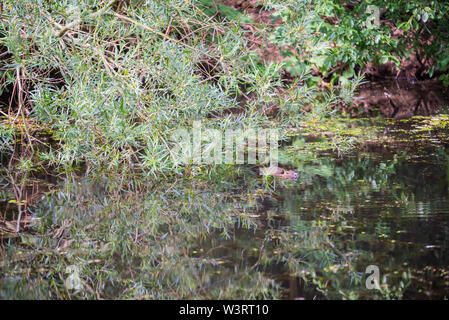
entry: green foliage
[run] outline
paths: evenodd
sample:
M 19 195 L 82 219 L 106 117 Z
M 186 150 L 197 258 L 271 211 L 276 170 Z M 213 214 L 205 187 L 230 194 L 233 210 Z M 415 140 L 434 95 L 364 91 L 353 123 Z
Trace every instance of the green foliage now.
M 165 2 L 151 1 L 143 5 L 132 2 L 122 10 L 127 16 L 114 13 L 112 6 L 99 9 L 95 1 L 44 2 L 35 0 L 31 1 L 5 2 L 1 28 L 5 31 L 0 40 L 12 56 L 4 65 L 12 77 L 3 84 L 15 84 L 17 67 L 26 77 L 30 88 L 32 86 L 30 116 L 35 122 L 52 130 L 57 144 L 39 157 L 49 165 L 60 166 L 69 171 L 84 165 L 88 170 L 141 170 L 155 176 L 160 173 L 177 172 L 170 156 L 170 134 L 181 126 L 191 126 L 193 120 L 204 120 L 211 127 L 222 129 L 267 123 L 267 119 L 254 107 L 237 118 L 225 115 L 226 111 L 238 106 L 237 96 L 241 94 L 240 87 L 257 88 L 262 99 L 272 96 L 280 78 L 276 67 L 259 65 L 257 56 L 247 48 L 239 22 L 221 23 L 206 18 L 206 14 L 188 1 L 174 0 Z M 52 70 L 62 76 L 64 84 L 57 86 L 42 74 L 44 70 Z M 76 7 L 81 18 L 80 23 L 67 31 L 62 37 L 57 36 L 63 26 L 77 20 Z M 212 66 L 211 74 L 203 74 L 200 65 Z M 221 117 L 221 121 L 209 120 L 212 114 Z M 102 16 L 95 16 L 102 9 Z
M 328 0 L 313 1 L 305 0 L 291 0 L 287 1 L 268 1 L 268 5 L 274 8 L 284 23 L 275 29 L 271 37 L 274 43 L 286 47 L 285 55 L 290 57 L 287 63 L 287 70 L 294 74 L 299 74 L 305 69 L 316 68 L 334 83 L 338 78 L 343 85 L 354 75 L 354 70 L 358 67 L 362 67 L 368 62 L 379 64 L 391 61 L 398 66 L 402 57 L 411 52 L 418 52 L 423 61 L 434 58 L 435 64 L 428 72 L 431 77 L 436 71 L 442 72 L 441 79 L 447 81 L 449 28 L 448 7 L 443 1 L 393 1 L 375 0 L 352 4 L 340 1 Z M 373 6 L 379 9 L 379 18 L 382 17 L 382 23 L 375 25 L 373 19 L 377 11 L 373 11 Z M 394 36 L 392 27 L 400 31 Z
M 3 86 L 17 85 L 18 79 L 32 89 L 27 106 L 28 119 L 49 130 L 56 142 L 34 160 L 69 171 L 83 167 L 90 171 L 142 171 L 154 177 L 164 174 L 183 172 L 172 162 L 170 135 L 178 127 L 191 127 L 193 120 L 202 120 L 208 127 L 223 130 L 228 128 L 269 127 L 273 125 L 263 111 L 263 106 L 278 105 L 282 116 L 277 123 L 278 129 L 294 126 L 304 117 L 303 107 L 313 105 L 314 116 L 326 116 L 333 105 L 352 97 L 350 90 L 343 94 L 331 92 L 328 96 L 319 93 L 310 74 L 310 68 L 304 68 L 295 83 L 291 84 L 283 96 L 279 96 L 279 90 L 283 85 L 280 74 L 281 64 L 263 64 L 256 52 L 249 49 L 241 22 L 251 22 L 234 9 L 207 1 L 195 2 L 172 0 L 166 2 L 150 1 L 143 5 L 138 1 L 132 2 L 118 13 L 114 11 L 113 2 L 100 8 L 95 1 L 87 0 L 83 2 L 64 1 L 56 2 L 29 1 L 5 2 L 1 28 L 3 32 L 0 42 L 12 56 L 4 61 L 7 76 Z M 238 102 L 241 96 L 251 94 L 255 95 L 243 109 Z M 208 18 L 214 7 L 225 20 Z M 56 85 L 53 78 L 56 73 L 64 81 Z M 230 114 L 231 109 L 241 109 L 238 115 Z M 17 79 L 18 70 L 24 78 Z
M 0 123 L 0 163 L 4 162 L 7 158 L 8 159 L 10 154 L 12 154 L 13 150 L 13 145 L 15 129 L 6 126 L 2 123 Z
M 242 23 L 255 23 L 252 19 L 246 16 L 240 11 L 226 5 L 220 3 L 213 0 L 199 0 L 200 3 L 205 6 L 204 13 L 210 16 L 213 16 L 218 14 L 222 16 L 229 21 L 236 20 Z

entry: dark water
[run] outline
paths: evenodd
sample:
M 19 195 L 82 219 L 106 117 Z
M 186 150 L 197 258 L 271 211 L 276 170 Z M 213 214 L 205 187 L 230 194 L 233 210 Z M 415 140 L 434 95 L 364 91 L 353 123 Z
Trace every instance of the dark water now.
M 327 230 L 330 236 L 325 241 L 332 241 L 341 253 L 350 255 L 354 267 L 363 281 L 352 288 L 363 298 L 370 298 L 376 295 L 371 291 L 364 288 L 365 270 L 368 265 L 375 265 L 379 268 L 381 281 L 386 289 L 393 291 L 390 297 L 400 297 L 405 299 L 428 298 L 447 298 L 449 291 L 449 277 L 447 272 L 449 265 L 449 213 L 448 164 L 444 155 L 434 156 L 432 161 L 425 158 L 412 160 L 406 154 L 393 160 L 390 156 L 365 158 L 348 158 L 341 161 L 321 160 L 321 166 L 329 166 L 330 170 L 325 178 L 319 175 L 311 176 L 308 185 L 301 187 L 296 186 L 284 191 L 282 201 L 274 206 L 272 210 L 288 213 L 289 220 L 287 229 L 304 229 L 304 224 L 313 221 L 323 221 L 323 230 Z M 347 287 L 350 280 L 348 274 L 341 273 L 335 289 Z M 301 290 L 290 288 L 289 299 L 295 295 L 301 296 Z
M 130 186 L 121 187 L 105 178 L 93 180 L 71 177 L 40 194 L 38 204 L 26 210 L 36 220 L 20 235 L 2 233 L 0 275 L 0 298 L 130 298 L 134 299 L 199 298 L 365 299 L 446 299 L 449 294 L 449 159 L 445 146 L 419 136 L 416 140 L 408 139 L 406 147 L 374 148 L 340 157 L 325 155 L 317 157 L 294 151 L 289 153 L 285 164 L 300 174 L 297 181 L 271 180 L 268 184 L 273 191 L 266 192 L 267 185 L 254 169 L 243 167 L 233 177 L 223 180 L 220 172 L 211 173 L 208 180 L 183 183 L 159 184 L 144 183 L 142 188 L 137 187 L 138 181 L 130 181 Z M 365 269 L 371 265 L 379 269 L 379 289 L 367 289 Z M 11 190 L 5 187 L 0 194 L 1 209 L 14 216 Z M 389 135 L 403 135 L 410 127 L 389 126 Z M 67 279 L 80 281 L 78 286 L 67 288 Z

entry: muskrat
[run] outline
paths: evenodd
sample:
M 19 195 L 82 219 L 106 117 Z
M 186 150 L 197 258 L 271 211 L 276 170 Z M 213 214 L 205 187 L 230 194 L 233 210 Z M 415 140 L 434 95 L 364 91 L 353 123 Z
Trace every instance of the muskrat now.
M 271 175 L 281 179 L 293 180 L 297 180 L 299 176 L 299 174 L 292 170 L 288 170 L 278 167 L 267 167 L 269 168 L 265 168 L 261 169 L 261 174 L 266 175 Z

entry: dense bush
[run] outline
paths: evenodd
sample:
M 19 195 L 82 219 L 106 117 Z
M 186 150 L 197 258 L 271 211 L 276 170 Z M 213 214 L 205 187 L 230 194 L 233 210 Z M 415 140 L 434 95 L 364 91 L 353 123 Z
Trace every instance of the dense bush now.
M 363 68 L 367 62 L 373 62 L 378 65 L 390 61 L 394 62 L 398 68 L 401 58 L 416 52 L 424 65 L 427 60 L 433 60 L 432 67 L 426 70 L 429 76 L 439 73 L 441 79 L 448 83 L 449 41 L 449 8 L 445 1 L 396 1 L 374 0 L 369 1 L 297 0 L 280 1 L 272 0 L 267 2 L 268 7 L 274 8 L 284 23 L 273 32 L 272 39 L 275 43 L 285 47 L 285 55 L 290 57 L 287 69 L 294 74 L 301 73 L 303 69 L 317 67 L 324 77 L 330 77 L 334 82 L 337 78 L 344 83 L 353 76 L 357 68 Z M 375 24 L 378 17 L 379 24 Z
M 14 105 L 2 108 L 3 115 L 15 120 L 19 117 L 26 126 L 15 133 L 26 136 L 21 141 L 33 142 L 29 121 L 51 133 L 57 142 L 41 153 L 36 153 L 37 160 L 71 170 L 82 165 L 89 170 L 128 170 L 141 169 L 152 174 L 176 170 L 171 158 L 170 134 L 180 126 L 191 126 L 194 120 L 206 121 L 209 127 L 224 129 L 231 127 L 245 128 L 249 126 L 269 127 L 274 125 L 264 111 L 264 106 L 276 105 L 280 112 L 276 124 L 279 129 L 297 125 L 306 106 L 319 116 L 326 115 L 328 110 L 340 101 L 349 102 L 359 79 L 353 75 L 367 62 L 383 63 L 390 60 L 398 64 L 401 57 L 409 52 L 418 51 L 423 60 L 434 59 L 429 75 L 438 73 L 442 80 L 448 81 L 447 20 L 448 9 L 443 3 L 432 1 L 370 1 L 351 4 L 328 0 L 313 1 L 309 0 L 263 1 L 264 8 L 275 8 L 273 16 L 282 18 L 283 23 L 271 29 L 258 24 L 241 12 L 209 0 L 131 1 L 98 2 L 93 0 L 57 2 L 33 0 L 29 1 L 3 1 L 1 24 L 2 68 L 2 92 L 10 92 Z M 280 46 L 289 59 L 286 63 L 263 64 L 256 49 L 248 45 L 247 29 L 241 25 L 250 23 L 262 34 L 271 33 L 270 40 Z M 334 84 L 338 79 L 343 88 L 338 92 L 318 93 L 316 85 L 323 78 Z M 366 9 L 372 5 L 382 8 L 382 21 L 390 22 L 372 28 L 372 13 Z M 281 66 L 297 77 L 288 85 L 281 78 Z M 391 24 L 404 31 L 402 36 L 392 37 Z M 2 132 L 14 133 L 13 127 L 2 124 Z M 311 76 L 312 69 L 319 69 L 321 77 Z M 5 151 L 13 149 L 9 145 L 1 148 Z
M 332 96 L 323 100 L 313 99 L 317 91 L 302 81 L 309 76 L 306 72 L 296 81 L 302 85 L 292 85 L 281 98 L 278 91 L 282 85 L 279 64 L 262 64 L 256 50 L 250 50 L 241 23 L 251 21 L 232 10 L 219 17 L 207 1 L 139 1 L 121 2 L 120 8 L 114 0 L 107 3 L 92 0 L 78 1 L 4 1 L 0 28 L 3 34 L 0 42 L 10 55 L 3 62 L 3 90 L 11 90 L 15 102 L 17 93 L 12 88 L 18 85 L 28 88 L 27 95 L 13 110 L 4 108 L 11 120 L 25 110 L 24 117 L 51 132 L 57 143 L 50 145 L 48 150 L 37 155 L 39 161 L 62 167 L 69 171 L 82 165 L 89 170 L 128 170 L 141 169 L 150 174 L 179 170 L 174 165 L 170 156 L 170 134 L 180 126 L 191 126 L 194 120 L 206 121 L 209 127 L 224 129 L 229 127 L 272 126 L 261 107 L 272 104 L 278 104 L 284 117 L 277 125 L 280 130 L 288 124 L 295 126 L 304 106 L 314 101 L 314 105 L 320 112 L 336 101 Z M 240 97 L 252 94 L 252 98 L 242 107 L 239 103 Z M 32 135 L 29 130 L 21 134 Z M 237 114 L 230 111 L 240 109 Z

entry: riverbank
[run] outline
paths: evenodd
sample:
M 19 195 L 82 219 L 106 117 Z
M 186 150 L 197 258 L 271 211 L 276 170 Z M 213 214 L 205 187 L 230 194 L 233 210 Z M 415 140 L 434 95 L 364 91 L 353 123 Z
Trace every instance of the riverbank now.
M 111 1 L 101 4 L 86 0 L 82 8 L 61 4 L 32 1 L 4 2 L 1 11 L 0 171 L 0 297 L 16 299 L 282 299 L 441 298 L 447 296 L 447 253 L 444 245 L 447 234 L 447 116 L 445 112 L 444 54 L 434 64 L 432 91 L 420 78 L 416 83 L 395 81 L 387 89 L 382 82 L 362 85 L 361 64 L 387 56 L 394 62 L 396 53 L 388 42 L 388 25 L 378 30 L 351 29 L 348 18 L 359 8 L 345 9 L 328 1 L 263 1 L 222 1 L 187 1 L 149 2 L 145 6 L 125 1 Z M 259 174 L 266 165 L 258 157 L 256 163 L 177 163 L 172 159 L 176 143 L 172 138 L 177 129 L 192 129 L 197 122 L 221 134 L 233 130 L 276 129 L 279 144 L 277 165 L 295 178 Z M 379 264 L 382 273 L 382 290 L 374 292 L 364 288 L 366 264 Z M 425 26 L 439 29 L 442 19 L 436 16 Z M 350 32 L 365 36 L 354 43 L 344 37 Z M 437 52 L 441 42 L 430 43 L 428 54 Z M 399 17 L 403 20 L 417 18 L 418 11 Z M 368 59 L 361 49 L 364 42 L 372 57 Z M 332 41 L 329 30 L 337 32 Z M 336 14 L 341 24 L 331 19 Z

